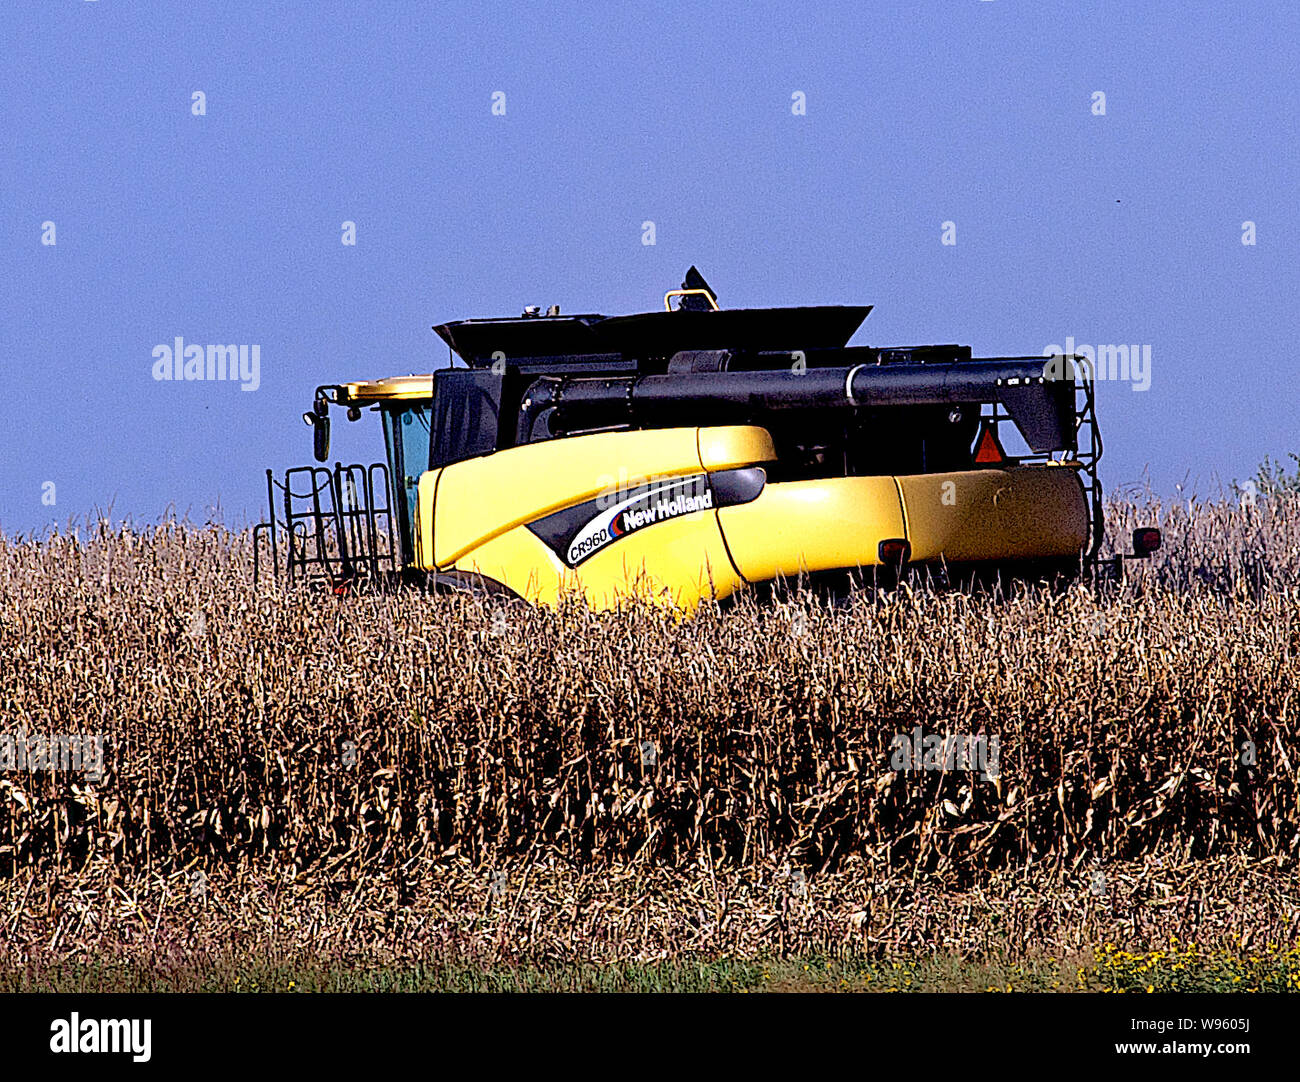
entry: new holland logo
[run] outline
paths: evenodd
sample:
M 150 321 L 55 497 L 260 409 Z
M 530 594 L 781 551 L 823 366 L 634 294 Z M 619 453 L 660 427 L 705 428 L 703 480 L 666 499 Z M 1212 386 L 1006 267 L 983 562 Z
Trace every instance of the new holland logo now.
M 703 475 L 656 486 L 603 510 L 577 532 L 567 550 L 567 561 L 570 566 L 575 566 L 612 542 L 644 527 L 689 513 L 712 509 L 714 505 L 713 493 Z

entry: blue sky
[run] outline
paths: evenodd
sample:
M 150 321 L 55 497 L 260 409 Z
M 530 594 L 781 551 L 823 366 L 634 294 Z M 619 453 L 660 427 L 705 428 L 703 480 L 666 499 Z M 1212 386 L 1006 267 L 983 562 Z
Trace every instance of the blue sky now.
M 309 461 L 310 432 L 300 420 L 315 384 L 430 370 L 448 357 L 430 326 L 449 319 L 517 314 L 526 303 L 613 314 L 654 309 L 696 262 L 728 307 L 824 303 L 875 304 L 855 344 L 970 343 L 978 355 L 1042 352 L 1051 343 L 1151 345 L 1150 389 L 1116 381 L 1098 387 L 1108 488 L 1149 480 L 1162 493 L 1187 479 L 1203 494 L 1251 473 L 1262 457 L 1300 449 L 1297 353 L 1300 10 L 1296 5 L 955 0 L 909 3 L 571 5 L 9 0 L 0 9 L 0 175 L 3 179 L 0 333 L 9 416 L 0 430 L 0 530 L 29 532 L 101 509 L 149 522 L 171 509 L 203 522 L 216 506 L 232 524 L 260 517 L 264 469 Z M 154 381 L 153 349 L 180 336 L 189 343 L 259 344 L 260 384 Z M 371 460 L 381 453 L 375 417 L 335 426 L 334 458 Z M 356 246 L 341 244 L 343 221 L 356 222 Z M 956 245 L 941 244 L 943 222 L 956 223 Z M 206 115 L 192 115 L 193 92 L 206 95 Z M 655 245 L 643 245 L 643 221 L 655 222 Z M 1255 223 L 1255 245 L 1242 244 L 1245 221 Z

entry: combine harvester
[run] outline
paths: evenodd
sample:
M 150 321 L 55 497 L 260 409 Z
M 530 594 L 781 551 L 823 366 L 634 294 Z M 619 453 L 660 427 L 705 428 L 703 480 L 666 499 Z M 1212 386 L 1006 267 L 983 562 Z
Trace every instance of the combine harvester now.
M 264 550 L 280 579 L 325 582 L 337 592 L 400 582 L 441 590 L 500 592 L 548 605 L 574 590 L 599 610 L 636 595 L 692 611 L 704 597 L 723 599 L 752 584 L 894 579 L 904 570 L 922 568 L 940 581 L 962 583 L 1006 576 L 1070 576 L 1097 570 L 1103 529 L 1092 379 L 1076 378 L 1078 358 L 1008 357 L 974 359 L 966 346 L 848 347 L 871 307 L 828 306 L 721 311 L 712 291 L 692 266 L 682 287 L 665 295 L 665 311 L 611 318 L 526 309 L 520 318 L 464 320 L 433 328 L 464 363 L 438 372 L 318 387 L 310 413 L 317 462 L 328 461 L 331 405 L 358 421 L 365 407 L 381 413 L 388 463 L 296 467 L 279 480 L 266 471 L 270 518 L 255 528 L 258 575 Z M 1159 532 L 1148 528 L 1134 532 L 1134 558 L 1159 546 Z M 1024 454 L 1007 455 L 1004 432 L 1024 445 Z

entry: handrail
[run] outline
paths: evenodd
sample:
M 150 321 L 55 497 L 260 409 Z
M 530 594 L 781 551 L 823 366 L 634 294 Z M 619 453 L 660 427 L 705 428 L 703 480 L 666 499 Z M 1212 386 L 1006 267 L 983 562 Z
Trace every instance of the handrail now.
M 709 300 L 712 310 L 716 311 L 720 310 L 715 298 L 710 290 L 701 288 L 669 290 L 664 296 L 665 311 L 673 311 L 670 301 L 673 296 L 680 297 L 698 295 L 704 296 Z
M 288 581 L 323 579 L 335 588 L 359 578 L 376 582 L 401 569 L 394 540 L 387 467 L 384 463 L 344 465 L 336 462 L 334 468 L 312 465 L 287 469 L 282 482 L 267 470 L 268 520 L 254 526 L 254 577 L 257 582 L 262 574 L 260 546 L 269 542 L 272 575 L 278 580 L 283 571 Z M 282 530 L 287 547 L 281 564 L 279 540 Z

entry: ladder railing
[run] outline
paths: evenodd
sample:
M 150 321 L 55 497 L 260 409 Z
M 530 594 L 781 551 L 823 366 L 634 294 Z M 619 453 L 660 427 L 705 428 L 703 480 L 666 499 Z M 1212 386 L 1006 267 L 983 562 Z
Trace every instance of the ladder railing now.
M 268 547 L 273 577 L 288 582 L 323 582 L 340 591 L 364 584 L 384 584 L 401 570 L 391 505 L 391 491 L 388 468 L 383 462 L 366 465 L 336 463 L 333 469 L 320 466 L 304 466 L 287 469 L 281 482 L 267 469 L 268 520 L 254 526 L 254 578 L 260 581 L 263 546 Z
M 1076 447 L 1073 451 L 1033 453 L 1014 456 L 1018 462 L 1048 461 L 1053 460 L 1074 462 L 1078 465 L 1081 484 L 1084 490 L 1089 516 L 1089 544 L 1083 558 L 1088 561 L 1095 561 L 1104 542 L 1105 530 L 1102 487 L 1098 474 L 1098 464 L 1104 450 L 1095 412 L 1095 376 L 1091 365 L 1084 356 L 1072 355 L 1064 359 L 1077 363 L 1075 414 Z M 982 417 L 997 436 L 999 424 L 1004 421 L 1014 423 L 1004 408 L 998 402 L 987 405 Z

